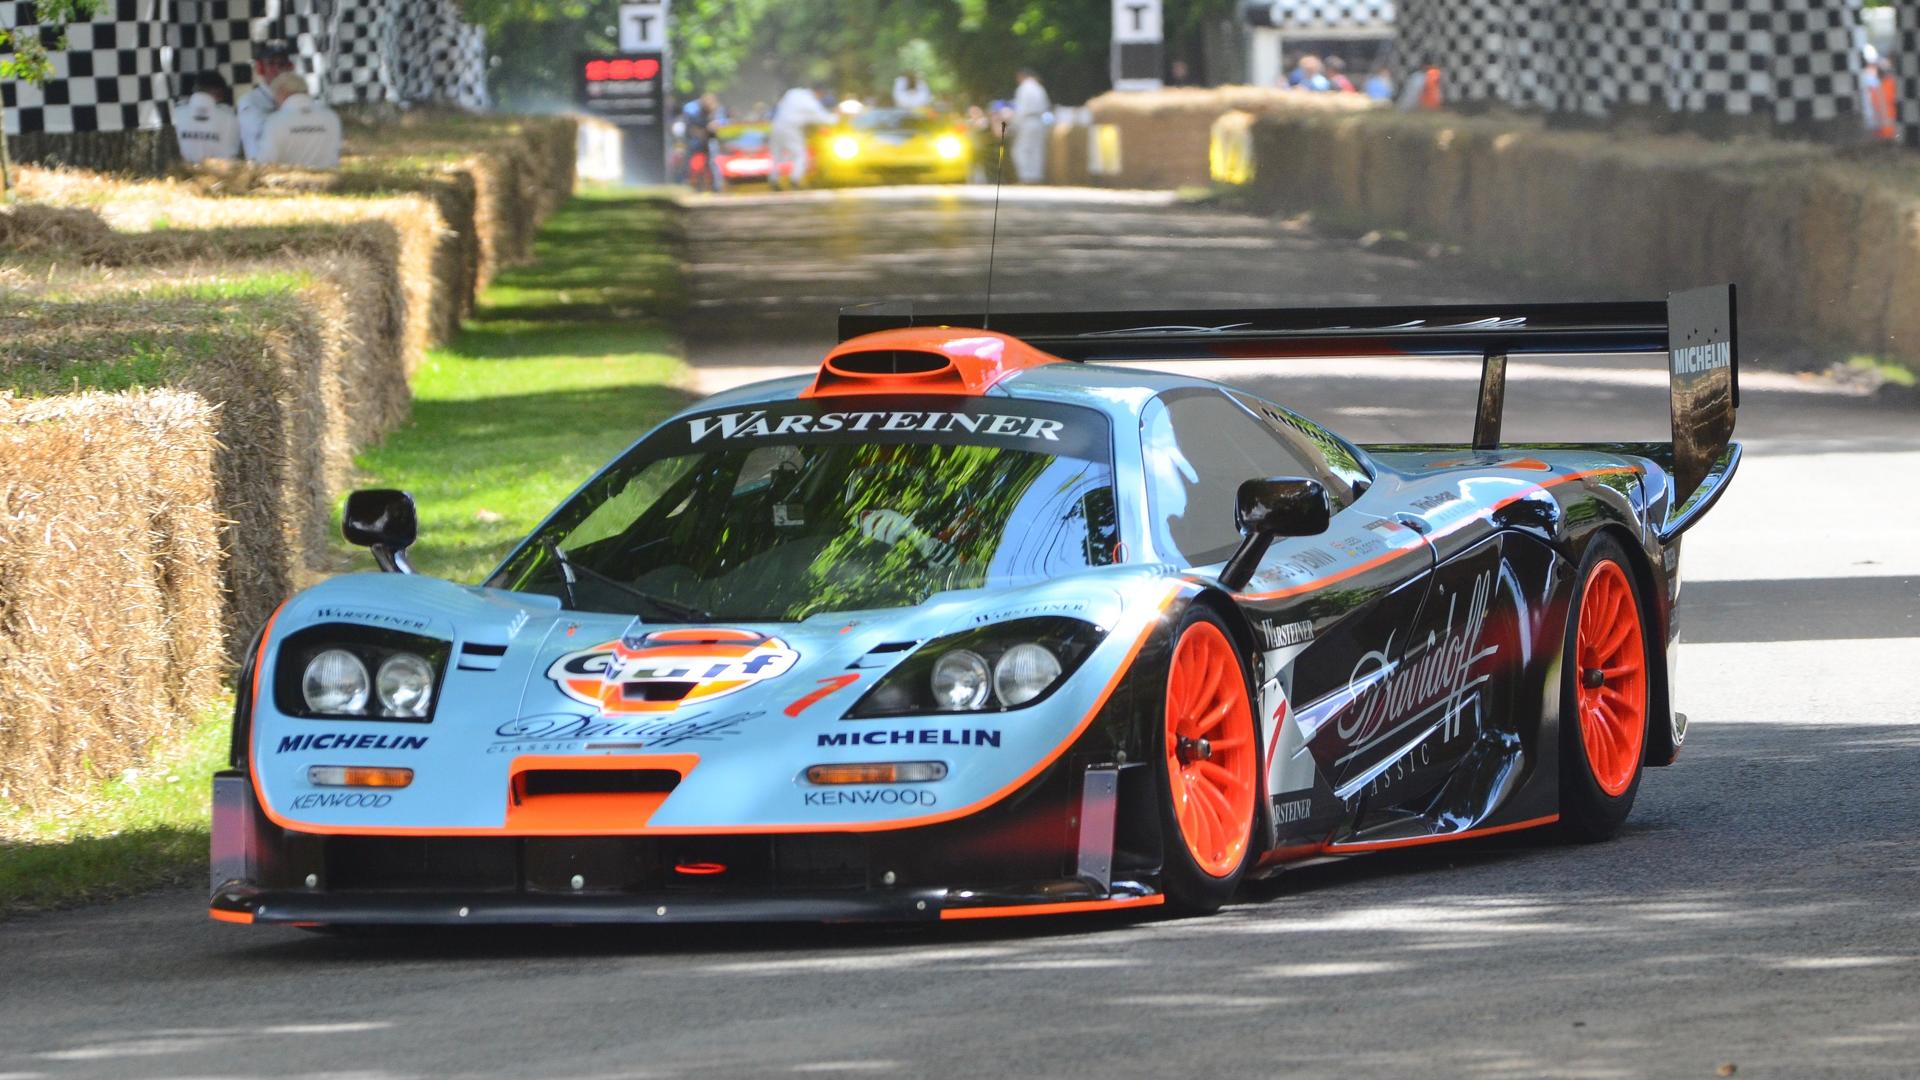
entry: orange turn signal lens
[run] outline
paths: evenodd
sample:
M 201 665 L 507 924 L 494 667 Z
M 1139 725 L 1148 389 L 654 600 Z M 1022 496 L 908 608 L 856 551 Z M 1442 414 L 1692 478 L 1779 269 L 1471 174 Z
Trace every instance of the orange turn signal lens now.
M 886 783 L 913 783 L 937 781 L 946 778 L 949 769 L 944 762 L 923 761 L 919 762 L 830 764 L 812 766 L 806 772 L 808 782 L 818 785 L 840 785 Z
M 403 788 L 409 786 L 414 774 L 411 768 L 354 766 L 313 766 L 308 769 L 308 782 L 314 786 L 380 788 Z

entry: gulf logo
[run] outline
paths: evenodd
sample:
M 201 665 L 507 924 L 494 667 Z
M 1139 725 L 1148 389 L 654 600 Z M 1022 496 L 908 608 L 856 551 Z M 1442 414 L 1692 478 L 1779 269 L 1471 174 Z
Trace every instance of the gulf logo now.
M 550 666 L 547 674 L 569 698 L 597 707 L 603 715 L 666 713 L 687 706 L 703 704 L 788 672 L 799 656 L 781 640 L 748 630 L 697 628 L 661 631 L 610 641 L 562 656 Z

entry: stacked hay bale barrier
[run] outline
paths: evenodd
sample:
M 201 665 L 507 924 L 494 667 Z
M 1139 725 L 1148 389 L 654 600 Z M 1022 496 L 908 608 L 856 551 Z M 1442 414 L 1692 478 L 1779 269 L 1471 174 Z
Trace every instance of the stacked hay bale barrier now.
M 332 570 L 330 517 L 351 476 L 353 453 L 402 423 L 409 410 L 408 377 L 430 345 L 453 334 L 479 283 L 497 267 L 528 257 L 537 223 L 568 196 L 572 183 L 570 123 L 476 120 L 415 128 L 404 153 L 365 148 L 338 174 L 207 168 L 175 180 L 130 182 L 93 174 L 23 169 L 24 204 L 0 211 L 0 449 L 9 465 L 0 479 L 0 802 L 23 804 L 124 767 L 204 712 L 225 666 L 285 594 Z
M 327 567 L 333 494 L 349 479 L 353 449 L 345 400 L 350 397 L 349 344 L 342 333 L 352 301 L 344 289 L 284 262 L 178 265 L 164 270 L 52 271 L 12 290 L 8 310 L 0 319 L 0 367 L 5 384 L 29 393 L 53 394 L 75 385 L 114 389 L 136 386 L 171 387 L 218 406 L 215 504 L 226 521 L 224 579 L 229 600 L 226 616 L 205 628 L 233 646 L 260 624 L 277 601 Z
M 219 527 L 213 496 L 214 407 L 195 394 L 163 391 L 133 394 L 81 394 L 34 401 L 0 397 L 0 592 L 0 801 L 26 805 L 139 762 L 149 746 L 178 734 L 198 717 L 216 688 L 223 667 L 220 644 Z
M 1743 321 L 1761 336 L 1884 355 L 1920 369 L 1920 251 L 1920 202 L 1912 168 L 1889 158 L 1840 159 L 1827 147 L 1784 141 L 1713 142 L 1686 136 L 1628 136 L 1551 130 L 1527 120 L 1375 112 L 1344 116 L 1292 110 L 1265 114 L 1254 123 L 1254 175 L 1247 188 L 1274 210 L 1315 212 L 1321 219 L 1354 229 L 1392 229 L 1459 246 L 1469 257 L 1573 288 L 1615 295 L 1654 295 L 1691 284 L 1733 279 L 1743 288 Z
M 1209 185 L 1213 126 L 1225 114 L 1236 112 L 1258 116 L 1281 109 L 1345 115 L 1379 107 L 1361 95 L 1308 93 L 1281 88 L 1219 87 L 1211 88 L 1174 88 L 1149 92 L 1110 92 L 1087 103 L 1095 131 L 1118 143 L 1118 171 L 1095 171 L 1089 178 L 1093 183 L 1138 188 L 1173 188 Z

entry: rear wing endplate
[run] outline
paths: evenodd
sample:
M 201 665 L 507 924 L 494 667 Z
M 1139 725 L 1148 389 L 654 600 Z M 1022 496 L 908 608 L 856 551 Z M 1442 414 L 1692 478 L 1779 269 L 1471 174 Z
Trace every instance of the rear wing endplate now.
M 1480 356 L 1483 366 L 1472 441 L 1476 449 L 1495 449 L 1500 443 L 1509 356 L 1666 353 L 1669 367 L 1676 506 L 1685 503 L 1729 451 L 1738 404 L 1738 345 L 1735 286 L 1721 285 L 1670 294 L 1665 301 L 1561 304 L 1505 304 L 1303 309 L 1225 309 L 997 314 L 921 312 L 908 303 L 882 303 L 843 308 L 838 322 L 841 341 L 875 331 L 920 326 L 990 327 L 1063 359 L 1090 362 L 1376 356 Z

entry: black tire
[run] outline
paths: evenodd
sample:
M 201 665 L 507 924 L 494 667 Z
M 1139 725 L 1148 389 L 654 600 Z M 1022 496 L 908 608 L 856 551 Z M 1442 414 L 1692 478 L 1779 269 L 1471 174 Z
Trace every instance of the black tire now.
M 1560 726 L 1560 826 L 1564 835 L 1575 842 L 1588 843 L 1609 839 L 1617 833 L 1630 813 L 1644 769 L 1644 758 L 1651 707 L 1650 650 L 1646 606 L 1626 548 L 1613 536 L 1603 535 L 1590 544 L 1572 585 L 1566 636 L 1563 646 Z M 1589 585 L 1607 562 L 1622 571 L 1634 604 L 1643 668 L 1637 696 L 1641 730 L 1637 753 L 1633 754 L 1631 778 L 1623 790 L 1611 794 L 1601 782 L 1584 740 L 1584 725 L 1591 722 L 1581 709 L 1582 680 L 1587 677 L 1578 654 L 1578 636 Z
M 1154 713 L 1154 759 L 1157 764 L 1157 791 L 1162 837 L 1162 885 L 1171 913 L 1193 915 L 1214 913 L 1231 899 L 1245 874 L 1257 857 L 1256 838 L 1264 796 L 1264 778 L 1258 764 L 1262 759 L 1254 691 L 1230 629 L 1219 615 L 1202 603 L 1190 606 L 1170 638 L 1168 652 L 1168 679 Z M 1179 644 L 1202 623 L 1218 633 L 1228 644 L 1232 662 L 1248 704 L 1246 733 L 1254 765 L 1252 776 L 1252 809 L 1246 816 L 1245 841 L 1237 861 L 1225 875 L 1210 872 L 1198 863 L 1184 836 L 1175 805 L 1168 753 L 1167 693 Z

